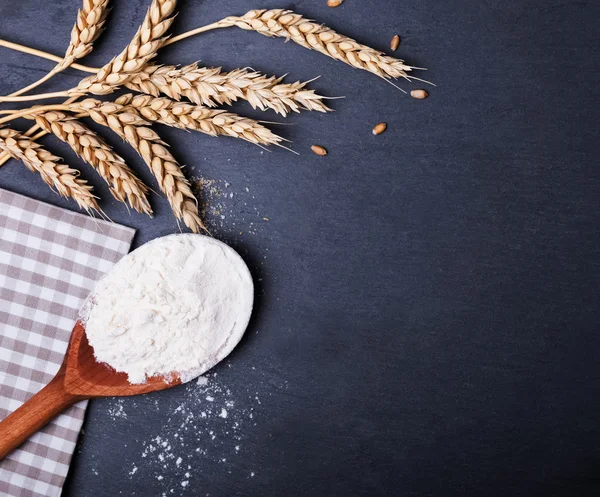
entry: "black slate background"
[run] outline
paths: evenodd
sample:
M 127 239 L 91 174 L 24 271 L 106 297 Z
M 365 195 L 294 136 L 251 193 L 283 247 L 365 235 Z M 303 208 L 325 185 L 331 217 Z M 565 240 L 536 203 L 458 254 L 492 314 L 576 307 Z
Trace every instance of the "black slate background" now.
M 236 200 L 213 234 L 238 248 L 253 269 L 259 289 L 257 309 L 247 337 L 225 366 L 217 367 L 218 381 L 230 388 L 242 408 L 250 408 L 254 390 L 262 401 L 256 407 L 255 425 L 245 425 L 240 454 L 230 453 L 226 465 L 210 455 L 191 455 L 192 473 L 189 486 L 181 487 L 181 473 L 165 468 L 162 482 L 140 456 L 144 443 L 165 427 L 167 414 L 192 394 L 184 387 L 122 402 L 128 418 L 110 416 L 113 399 L 93 401 L 63 496 L 167 495 L 480 496 L 600 496 L 600 395 L 598 278 L 599 274 L 598 61 L 598 3 L 581 1 L 483 0 L 346 1 L 339 9 L 326 8 L 325 1 L 267 2 L 201 0 L 182 2 L 175 30 L 181 31 L 256 7 L 289 7 L 383 50 L 396 32 L 403 38 L 398 54 L 414 65 L 430 68 L 424 76 L 438 84 L 427 101 L 415 101 L 373 76 L 293 45 L 239 30 L 212 32 L 164 50 L 161 62 L 251 67 L 304 80 L 322 75 L 312 86 L 327 95 L 347 97 L 332 102 L 335 114 L 304 113 L 289 119 L 296 125 L 278 128 L 301 156 L 277 149 L 269 154 L 242 142 L 160 129 L 190 173 L 228 182 Z M 79 0 L 4 2 L 0 2 L 0 37 L 60 54 L 65 49 Z M 178 230 L 165 202 L 154 197 L 155 220 L 128 214 L 84 167 L 103 197 L 102 206 L 114 221 L 138 228 L 136 245 Z M 100 65 L 128 43 L 149 1 L 116 1 L 109 28 L 87 63 Z M 0 93 L 7 94 L 38 78 L 52 66 L 50 62 L 0 49 Z M 0 170 L 0 187 L 73 209 L 44 186 L 41 180 L 13 161 Z M 47 92 L 75 86 L 80 74 L 70 70 L 43 87 Z M 146 180 L 150 178 L 133 152 L 112 140 Z M 319 159 L 309 151 L 312 143 L 326 145 L 331 155 Z M 375 138 L 369 131 L 380 120 L 390 124 L 387 133 Z M 81 164 L 47 138 L 44 143 Z M 242 105 L 237 109 L 251 116 L 261 115 Z M 129 472 L 136 463 L 141 469 L 132 477 Z M 270 112 L 266 120 L 282 120 Z

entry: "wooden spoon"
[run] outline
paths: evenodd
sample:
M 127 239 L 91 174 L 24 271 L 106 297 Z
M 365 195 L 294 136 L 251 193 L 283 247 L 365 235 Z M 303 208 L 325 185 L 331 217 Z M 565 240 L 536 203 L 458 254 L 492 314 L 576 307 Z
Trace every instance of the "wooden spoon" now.
M 106 364 L 97 362 L 94 356 L 94 352 L 88 341 L 84 325 L 78 321 L 73 330 L 65 358 L 59 370 L 51 382 L 0 423 L 0 460 L 21 444 L 60 413 L 78 401 L 97 397 L 114 396 L 129 396 L 162 390 L 182 383 L 178 374 L 151 377 L 143 384 L 133 384 L 129 383 L 127 374 L 117 372 Z

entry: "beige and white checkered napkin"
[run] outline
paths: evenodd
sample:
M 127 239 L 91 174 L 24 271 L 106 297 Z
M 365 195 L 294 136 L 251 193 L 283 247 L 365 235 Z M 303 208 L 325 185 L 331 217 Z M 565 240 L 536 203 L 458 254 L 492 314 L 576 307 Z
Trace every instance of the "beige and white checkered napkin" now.
M 48 383 L 59 368 L 81 305 L 96 281 L 129 250 L 135 230 L 68 211 L 0 189 L 0 420 L 4 418 Z M 58 417 L 0 463 L 0 495 L 14 497 L 59 497 L 85 413 L 85 402 L 80 402 Z

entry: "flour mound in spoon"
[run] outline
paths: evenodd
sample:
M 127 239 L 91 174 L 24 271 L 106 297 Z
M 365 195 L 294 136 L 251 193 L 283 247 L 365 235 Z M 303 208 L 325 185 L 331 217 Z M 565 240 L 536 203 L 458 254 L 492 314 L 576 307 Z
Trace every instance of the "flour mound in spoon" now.
M 253 300 L 253 283 L 247 267 L 239 255 L 227 245 L 202 235 L 173 235 L 152 241 L 127 255 L 99 282 L 89 298 L 83 318 L 88 339 L 97 360 L 127 374 L 130 383 L 145 383 L 146 377 L 177 373 L 184 382 L 205 372 L 229 354 L 242 337 L 250 317 Z

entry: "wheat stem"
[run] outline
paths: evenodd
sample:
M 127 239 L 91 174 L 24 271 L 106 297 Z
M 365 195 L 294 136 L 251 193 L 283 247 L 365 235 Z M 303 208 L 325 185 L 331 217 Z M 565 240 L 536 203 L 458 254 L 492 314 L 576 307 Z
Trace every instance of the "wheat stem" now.
M 0 119 L 0 124 L 3 124 L 12 120 L 23 117 L 37 114 L 43 112 L 55 110 L 69 110 L 68 105 L 62 104 L 54 104 L 52 105 L 38 106 L 21 110 L 4 118 Z
M 39 86 L 50 79 L 59 72 L 54 69 L 48 73 L 44 76 L 33 83 L 21 89 L 16 92 L 14 92 L 9 96 L 15 97 L 27 92 Z
M 0 46 L 17 51 L 49 60 L 60 63 L 64 60 L 62 57 L 58 56 L 36 49 L 12 42 L 6 40 L 0 39 Z M 95 73 L 99 70 L 99 68 L 95 68 L 75 63 L 70 67 L 84 72 Z
M 39 94 L 23 96 L 8 96 L 0 97 L 0 102 L 19 102 L 32 101 L 46 99 L 64 97 L 68 97 L 72 95 L 66 91 L 61 91 L 59 92 L 54 92 Z
M 177 42 L 192 36 L 212 30 L 221 28 L 230 27 L 228 26 L 221 25 L 222 20 L 217 22 L 188 31 L 181 34 L 173 37 L 168 40 L 165 44 L 165 46 L 170 45 Z

